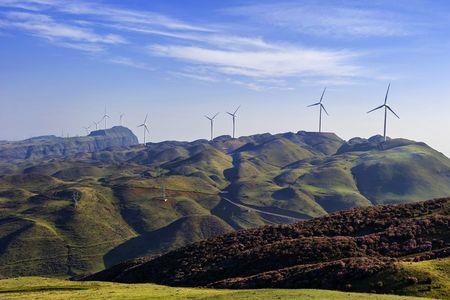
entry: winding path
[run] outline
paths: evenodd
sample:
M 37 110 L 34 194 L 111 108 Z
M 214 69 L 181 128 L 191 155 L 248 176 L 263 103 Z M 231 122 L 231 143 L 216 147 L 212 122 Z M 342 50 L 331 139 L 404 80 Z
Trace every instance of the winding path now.
M 263 214 L 284 218 L 296 221 L 304 221 L 304 219 L 301 219 L 294 217 L 291 216 L 274 213 L 269 212 L 257 209 L 238 203 L 235 202 L 225 197 L 221 196 L 222 199 L 240 208 L 247 210 L 249 210 Z

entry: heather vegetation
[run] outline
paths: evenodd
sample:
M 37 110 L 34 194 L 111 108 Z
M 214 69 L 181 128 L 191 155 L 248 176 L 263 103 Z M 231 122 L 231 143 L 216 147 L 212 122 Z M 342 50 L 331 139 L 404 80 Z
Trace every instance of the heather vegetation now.
M 448 296 L 448 284 L 434 276 L 415 277 L 414 272 L 409 276 L 399 275 L 415 269 L 406 263 L 433 260 L 437 268 L 444 267 L 443 275 L 448 277 L 448 258 L 450 254 L 450 237 L 449 222 L 450 198 L 444 198 L 412 204 L 358 208 L 307 221 L 299 222 L 291 225 L 271 226 L 231 233 L 184 247 L 155 258 L 148 257 L 118 265 L 112 268 L 85 278 L 87 280 L 100 280 L 133 283 L 149 282 L 177 286 L 204 286 L 222 288 L 309 288 L 367 292 L 420 294 L 419 290 L 415 290 L 411 286 L 428 283 L 428 292 Z M 416 271 L 420 269 L 421 264 L 417 264 Z

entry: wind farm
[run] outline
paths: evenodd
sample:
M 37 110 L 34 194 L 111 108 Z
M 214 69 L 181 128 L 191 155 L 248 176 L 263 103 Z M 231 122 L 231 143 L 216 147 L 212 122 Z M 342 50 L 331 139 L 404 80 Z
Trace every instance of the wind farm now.
M 384 118 L 383 139 L 385 143 L 387 140 L 387 125 L 388 111 L 400 120 L 398 115 L 388 104 L 388 99 L 391 83 L 388 84 L 388 85 L 383 104 L 367 112 L 367 114 L 384 108 Z M 327 88 L 325 86 L 318 101 L 307 106 L 308 108 L 313 107 L 319 107 L 318 129 L 318 133 L 323 133 L 323 114 L 329 115 L 323 102 Z M 232 128 L 230 136 L 234 139 L 237 138 L 236 133 L 236 126 L 237 114 L 241 107 L 240 105 L 232 112 L 226 111 L 225 113 L 231 117 L 232 123 Z M 215 137 L 214 126 L 218 116 L 221 114 L 218 112 L 213 115 L 204 115 L 205 118 L 209 120 L 210 129 L 209 140 L 212 141 Z M 147 113 L 143 123 L 139 124 L 138 128 L 142 127 L 143 133 L 143 143 L 145 146 L 147 139 L 146 135 L 150 133 L 149 132 L 147 121 L 148 115 Z M 98 126 L 103 120 L 106 129 L 108 119 L 112 118 L 106 113 L 106 108 L 99 122 L 93 121 L 96 130 L 98 130 Z M 118 125 L 123 127 L 123 118 L 126 113 L 120 113 Z M 86 127 L 83 127 L 88 135 L 90 126 Z
M 224 1 L 0 0 L 0 229 L 0 300 L 106 299 L 111 300 L 153 299 L 232 300 L 354 299 L 387 300 L 450 299 L 450 141 L 448 137 L 450 100 L 450 22 L 448 1 L 376 1 L 252 0 Z

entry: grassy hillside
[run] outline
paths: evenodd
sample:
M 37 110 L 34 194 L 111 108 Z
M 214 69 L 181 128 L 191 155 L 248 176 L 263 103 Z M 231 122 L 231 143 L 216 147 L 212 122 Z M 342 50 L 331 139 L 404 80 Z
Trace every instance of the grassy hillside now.
M 262 134 L 235 139 L 220 137 L 211 142 L 204 140 L 189 142 L 170 141 L 122 148 L 104 148 L 100 151 L 89 152 L 90 148 L 73 155 L 10 160 L 0 160 L 0 275 L 7 276 L 31 275 L 48 275 L 69 276 L 95 272 L 126 259 L 141 255 L 155 255 L 232 230 L 247 229 L 267 225 L 291 223 L 354 207 L 368 207 L 374 204 L 405 203 L 450 195 L 450 160 L 425 144 L 401 139 L 390 140 L 381 144 L 375 139 L 355 139 L 346 143 L 334 134 L 299 132 L 273 135 Z M 42 144 L 42 137 L 34 142 Z
M 204 300 L 211 299 L 235 299 L 239 300 L 262 299 L 284 299 L 288 300 L 300 299 L 323 300 L 328 299 L 345 300 L 360 299 L 363 297 L 370 300 L 403 300 L 424 299 L 403 296 L 381 295 L 337 292 L 333 291 L 313 290 L 273 289 L 259 290 L 222 290 L 206 289 L 184 288 L 174 288 L 151 284 L 128 285 L 113 283 L 87 282 L 74 282 L 63 280 L 34 277 L 23 277 L 23 278 L 0 280 L 0 294 L 2 299 L 6 300 L 21 299 L 19 300 L 36 299 L 48 300 L 67 299 L 170 299 L 200 299 Z

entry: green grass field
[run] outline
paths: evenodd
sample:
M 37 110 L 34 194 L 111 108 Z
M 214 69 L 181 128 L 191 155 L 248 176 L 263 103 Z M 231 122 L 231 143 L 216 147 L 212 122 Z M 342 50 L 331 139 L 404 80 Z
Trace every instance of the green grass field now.
M 11 299 L 127 299 L 200 299 L 204 300 L 211 299 L 262 299 L 266 300 L 275 299 L 326 299 L 343 300 L 362 299 L 373 300 L 390 299 L 394 300 L 407 299 L 424 299 L 410 297 L 339 292 L 321 290 L 299 289 L 275 289 L 253 290 L 224 290 L 189 288 L 179 288 L 169 287 L 151 284 L 123 284 L 92 282 L 74 282 L 65 280 L 36 277 L 21 277 L 23 278 L 8 279 L 0 280 L 0 299 L 4 300 Z

